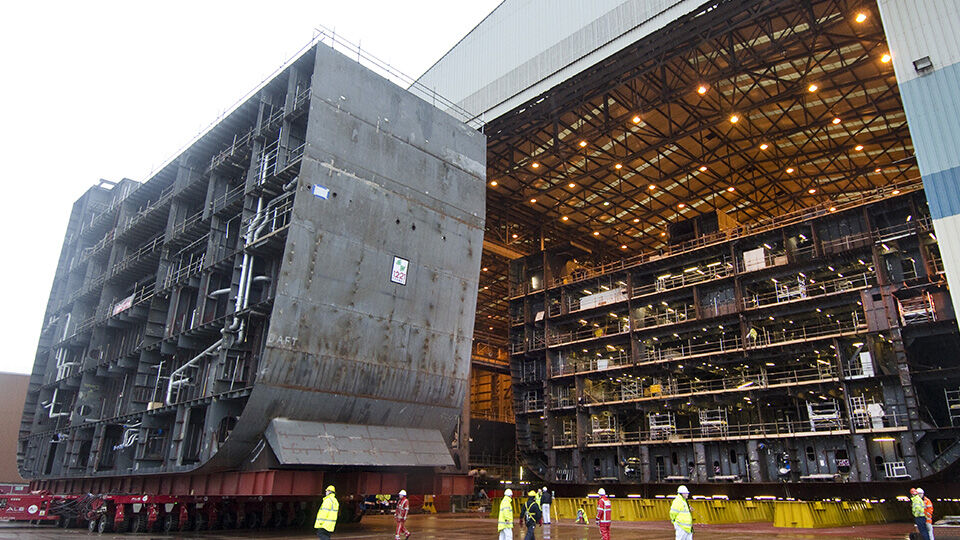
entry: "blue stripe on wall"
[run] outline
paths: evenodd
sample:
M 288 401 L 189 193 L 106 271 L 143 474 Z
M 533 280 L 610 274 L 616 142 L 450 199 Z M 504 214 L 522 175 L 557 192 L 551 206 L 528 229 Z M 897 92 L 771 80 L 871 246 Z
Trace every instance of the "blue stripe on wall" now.
M 931 214 L 934 220 L 960 214 L 960 165 L 949 169 L 931 173 L 923 174 L 923 183 Z
M 913 143 L 916 151 L 921 174 L 925 175 L 954 167 L 960 166 L 960 98 L 957 93 L 960 88 L 960 63 L 936 69 L 933 73 L 918 77 L 900 85 L 901 95 Z

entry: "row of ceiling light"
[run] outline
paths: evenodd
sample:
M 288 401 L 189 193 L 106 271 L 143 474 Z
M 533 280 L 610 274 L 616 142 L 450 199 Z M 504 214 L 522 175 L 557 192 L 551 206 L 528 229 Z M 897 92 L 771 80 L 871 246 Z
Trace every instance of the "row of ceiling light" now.
M 704 96 L 709 90 L 709 86 L 705 83 L 700 83 L 696 89 L 697 94 Z M 866 21 L 868 17 L 865 12 L 858 12 L 854 18 L 855 22 L 862 23 Z M 742 119 L 738 113 L 732 113 L 728 119 L 732 125 L 737 123 Z M 888 52 L 881 55 L 880 62 L 884 64 L 891 63 L 892 57 Z M 809 84 L 807 88 L 808 93 L 815 93 L 821 88 L 815 82 Z M 797 170 L 794 166 L 787 166 L 783 171 L 788 174 L 794 174 Z M 642 123 L 642 117 L 638 114 L 631 118 L 632 123 L 637 124 Z M 589 147 L 589 141 L 582 139 L 576 144 L 581 148 Z M 769 150 L 771 143 L 764 142 L 758 146 L 761 151 Z M 529 166 L 534 169 L 539 169 L 542 165 L 537 161 L 532 161 Z M 830 121 L 834 125 L 842 124 L 842 119 L 837 116 Z M 678 211 L 683 210 L 687 205 L 683 202 L 679 202 L 675 205 Z M 619 172 L 624 167 L 622 163 L 614 163 L 613 168 Z M 811 187 L 806 190 L 808 194 L 813 195 L 817 193 L 817 187 Z M 858 152 L 864 151 L 864 145 L 858 143 L 853 149 Z M 734 193 L 737 189 L 733 186 L 728 186 L 724 190 L 729 193 Z M 657 190 L 657 185 L 651 183 L 647 189 L 652 192 Z M 497 180 L 491 180 L 488 185 L 496 188 L 499 184 Z M 707 172 L 708 166 L 702 165 L 697 169 L 701 172 Z M 538 199 L 534 197 L 529 199 L 529 204 L 537 204 Z M 569 222 L 569 217 L 565 215 L 559 219 L 563 222 Z M 576 188 L 577 183 L 571 182 L 567 185 L 571 189 Z M 594 231 L 592 236 L 599 237 L 600 231 Z M 882 168 L 877 168 L 873 172 L 878 173 L 882 172 Z M 660 231 L 660 236 L 665 238 L 666 232 Z M 621 244 L 621 249 L 626 250 L 627 244 Z M 610 201 L 604 201 L 604 206 L 610 206 Z M 633 223 L 639 223 L 640 219 L 634 218 Z M 515 233 L 512 238 L 518 238 Z

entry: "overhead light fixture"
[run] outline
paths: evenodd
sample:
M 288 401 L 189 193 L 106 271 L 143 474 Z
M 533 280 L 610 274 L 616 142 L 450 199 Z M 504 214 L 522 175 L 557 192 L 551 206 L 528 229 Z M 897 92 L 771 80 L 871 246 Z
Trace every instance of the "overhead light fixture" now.
M 619 169 L 618 170 L 622 168 L 622 164 L 618 163 L 616 164 L 615 165 L 615 169 Z
M 635 223 L 639 223 L 640 219 L 638 218 L 634 218 L 633 221 Z
M 535 169 L 540 167 L 540 164 L 537 162 L 533 162 L 531 165 L 532 168 L 536 168 Z
M 685 208 L 686 204 L 681 202 L 677 205 L 679 209 L 681 209 Z
M 838 209 L 835 207 L 830 207 L 829 210 L 830 212 L 834 212 Z
M 703 165 L 699 167 L 699 169 L 702 173 L 703 172 L 707 171 L 707 167 L 704 165 Z
M 619 247 L 624 250 L 628 249 L 627 248 L 627 245 L 625 244 L 623 244 Z
M 603 205 L 605 206 L 609 206 L 610 204 L 610 202 L 608 201 L 604 201 Z
M 862 151 L 864 148 L 864 146 L 859 144 L 855 146 L 855 150 L 858 151 Z
M 535 198 L 531 198 L 530 201 L 531 204 L 535 204 L 537 201 L 537 199 Z
M 841 123 L 841 119 L 838 117 L 836 117 L 832 119 L 832 124 L 836 125 Z
M 496 180 L 492 180 L 491 182 L 490 180 L 490 186 L 495 187 L 499 184 L 498 183 Z
M 517 233 L 513 233 L 512 236 L 513 239 L 517 239 L 518 238 L 518 234 Z
M 817 189 L 815 188 L 810 188 L 809 190 L 808 188 L 808 193 L 811 194 L 815 194 L 817 191 Z
M 878 167 L 874 171 L 875 173 L 879 173 L 882 172 L 882 169 Z
M 855 17 L 855 21 L 858 23 L 862 23 L 867 19 L 867 15 L 863 12 L 859 12 Z
M 563 221 L 568 221 L 569 219 L 569 217 L 567 216 L 562 216 L 561 219 Z
M 665 232 L 661 232 L 660 235 L 662 237 L 664 237 L 668 234 Z
M 707 92 L 708 88 L 705 84 L 702 84 L 698 86 L 697 91 L 698 94 L 703 95 Z
M 571 188 L 571 189 L 576 187 L 576 184 L 572 182 L 568 184 L 568 187 Z
M 919 59 L 913 61 L 913 65 L 918 73 L 923 74 L 927 72 L 932 70 L 933 66 L 932 61 L 928 55 Z
M 759 148 L 762 150 L 765 150 L 770 146 L 766 143 L 762 143 Z
M 808 92 L 812 92 L 811 93 L 815 92 L 819 89 L 818 85 L 814 84 L 810 84 L 808 87 Z
M 651 191 L 656 189 L 656 185 L 652 184 L 651 183 L 648 187 L 648 190 L 652 190 Z
M 898 195 L 900 194 L 900 190 L 898 189 L 896 189 L 892 191 L 893 196 L 894 195 Z
M 636 124 L 640 123 L 642 119 L 641 118 L 639 115 L 635 115 L 632 119 L 632 122 Z
M 796 170 L 792 167 L 789 167 L 786 169 L 786 173 L 791 174 Z
M 881 62 L 885 64 L 890 62 L 892 59 L 891 55 L 888 53 L 884 53 L 881 57 Z
M 727 189 L 727 191 L 732 193 L 733 191 L 734 193 L 735 189 L 733 186 L 729 186 Z
M 593 234 L 594 236 L 598 236 L 600 235 L 599 231 L 594 231 Z
M 732 114 L 729 118 L 729 120 L 730 122 L 735 124 L 736 123 L 740 120 L 740 117 L 736 114 Z
M 579 146 L 582 147 L 586 147 L 588 143 L 584 140 L 582 140 L 579 142 Z
M 488 271 L 488 267 L 484 267 L 483 266 L 482 271 Z

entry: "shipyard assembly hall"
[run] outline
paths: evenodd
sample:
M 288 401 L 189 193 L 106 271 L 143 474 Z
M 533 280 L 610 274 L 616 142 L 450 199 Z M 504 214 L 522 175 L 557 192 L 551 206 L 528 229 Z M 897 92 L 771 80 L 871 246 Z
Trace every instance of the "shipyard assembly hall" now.
M 366 494 L 411 491 L 443 511 L 482 487 L 497 494 L 506 486 L 548 486 L 559 497 L 581 497 L 600 488 L 621 498 L 673 494 L 681 483 L 698 494 L 728 497 L 893 498 L 918 484 L 955 487 L 960 458 L 960 338 L 950 286 L 960 282 L 960 44 L 960 11 L 952 0 L 611 0 L 557 4 L 549 0 L 505 0 L 423 75 L 400 88 L 337 50 L 338 38 L 317 41 L 149 179 L 104 182 L 89 189 L 73 207 L 47 309 L 19 434 L 18 464 L 32 488 L 65 495 L 111 493 L 70 518 L 104 531 L 219 524 L 312 522 L 324 485 L 336 484 L 342 507 L 356 508 Z M 255 496 L 269 502 L 198 504 L 189 497 Z M 155 515 L 117 494 L 161 496 Z

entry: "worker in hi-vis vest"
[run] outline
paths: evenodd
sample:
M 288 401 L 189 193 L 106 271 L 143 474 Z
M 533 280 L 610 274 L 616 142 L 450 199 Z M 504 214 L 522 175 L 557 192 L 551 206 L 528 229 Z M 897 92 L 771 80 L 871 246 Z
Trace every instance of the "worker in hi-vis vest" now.
M 597 492 L 599 496 L 597 504 L 596 515 L 596 521 L 600 530 L 601 540 L 610 540 L 610 530 L 612 519 L 612 504 L 607 496 L 604 488 L 600 488 Z
M 688 501 L 689 491 L 685 484 L 678 487 L 677 494 L 670 508 L 669 515 L 671 521 L 675 529 L 675 540 L 692 540 L 693 525 L 692 516 Z
M 514 524 L 514 520 L 512 502 L 512 489 L 505 489 L 503 498 L 500 503 L 498 518 L 498 524 L 499 540 L 513 540 L 512 529 Z
M 325 496 L 318 511 L 314 527 L 317 531 L 317 535 L 320 540 L 329 540 L 336 524 L 339 510 L 339 504 L 335 494 L 335 488 L 332 484 L 325 488 Z

